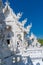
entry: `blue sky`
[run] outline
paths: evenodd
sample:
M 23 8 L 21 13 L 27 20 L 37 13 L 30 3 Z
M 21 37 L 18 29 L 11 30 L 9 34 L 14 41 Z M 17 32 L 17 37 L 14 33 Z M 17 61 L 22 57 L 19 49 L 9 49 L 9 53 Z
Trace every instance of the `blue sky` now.
M 39 38 L 43 38 L 43 0 L 8 0 L 10 1 L 10 5 L 15 13 L 22 12 L 23 12 L 23 15 L 21 19 L 22 20 L 26 18 L 28 19 L 27 23 L 25 24 L 27 25 L 31 23 L 32 21 L 32 25 L 31 32 L 32 32 Z M 3 0 L 4 3 L 6 0 Z

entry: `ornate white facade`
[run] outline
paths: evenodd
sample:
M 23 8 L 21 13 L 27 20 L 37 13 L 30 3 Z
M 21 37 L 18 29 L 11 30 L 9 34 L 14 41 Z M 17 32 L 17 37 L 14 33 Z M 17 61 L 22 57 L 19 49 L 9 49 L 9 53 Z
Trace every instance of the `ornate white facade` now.
M 24 19 L 21 23 L 19 20 L 21 18 L 22 14 L 20 13 L 19 13 L 16 15 L 11 8 L 8 3 L 7 1 L 6 4 L 4 8 L 3 8 L 2 4 L 3 6 L 2 0 L 0 0 L 0 4 L 1 2 L 0 7 L 0 65 L 17 65 L 15 64 L 20 65 L 43 65 L 43 46 L 42 48 L 40 44 L 37 40 L 37 38 L 32 32 L 30 37 L 29 34 L 29 33 L 32 26 L 32 24 L 28 25 L 25 29 L 24 25 L 26 24 L 27 20 L 28 19 Z M 28 33 L 28 37 L 27 35 Z

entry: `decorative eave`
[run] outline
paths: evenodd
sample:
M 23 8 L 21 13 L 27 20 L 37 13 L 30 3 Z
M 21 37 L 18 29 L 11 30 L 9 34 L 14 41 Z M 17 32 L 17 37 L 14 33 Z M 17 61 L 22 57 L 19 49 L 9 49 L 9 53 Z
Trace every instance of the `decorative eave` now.
M 18 24 L 17 24 L 22 31 L 27 33 L 28 35 L 30 31 L 30 30 L 32 26 L 32 23 L 26 27 L 26 28 L 20 25 L 19 26 L 19 21 Z
M 16 23 L 20 28 L 23 32 L 29 33 L 30 30 L 32 26 L 32 24 L 28 25 L 25 29 L 24 26 L 26 24 L 27 20 L 27 18 L 25 19 L 21 22 L 19 22 L 19 18 L 20 19 L 22 15 L 23 14 L 19 13 L 16 15 L 11 8 L 7 2 L 4 9 L 3 8 L 3 13 L 4 13 L 5 15 L 7 11 L 10 13 L 8 15 L 7 13 L 8 16 L 6 18 L 6 15 L 5 16 L 5 21 L 9 21 L 7 22 L 11 21 L 15 21 Z
M 5 14 L 8 9 L 10 12 L 11 9 L 8 3 L 6 1 L 5 6 L 3 10 L 3 14 L 4 12 Z
M 11 8 L 7 2 L 6 3 L 5 8 L 3 10 L 4 15 L 8 10 L 9 12 L 8 16 L 10 13 L 12 15 L 14 19 L 19 20 L 21 18 L 22 14 L 20 13 L 19 13 L 16 15 Z

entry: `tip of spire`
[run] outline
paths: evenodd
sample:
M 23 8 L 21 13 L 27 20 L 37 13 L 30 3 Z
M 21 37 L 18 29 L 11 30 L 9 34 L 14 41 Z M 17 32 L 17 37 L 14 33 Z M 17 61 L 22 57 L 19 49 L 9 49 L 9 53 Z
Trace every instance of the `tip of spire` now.
M 6 0 L 5 4 L 9 5 L 10 4 L 8 0 Z
M 7 4 L 9 4 L 9 2 L 10 1 L 6 0 Z

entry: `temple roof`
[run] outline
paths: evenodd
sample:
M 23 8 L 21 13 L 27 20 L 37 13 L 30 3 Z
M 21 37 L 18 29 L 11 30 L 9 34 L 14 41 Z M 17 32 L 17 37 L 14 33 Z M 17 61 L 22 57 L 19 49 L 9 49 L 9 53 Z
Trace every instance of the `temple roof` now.
M 5 21 L 9 21 L 7 22 L 11 21 L 15 21 L 16 23 L 20 28 L 23 32 L 29 33 L 32 26 L 32 24 L 28 25 L 25 29 L 24 25 L 26 24 L 27 20 L 27 18 L 25 19 L 21 22 L 19 21 L 20 17 L 21 19 L 22 13 L 19 13 L 15 14 L 15 13 L 11 7 L 10 6 L 8 2 L 4 3 L 6 4 L 4 8 L 3 7 L 3 12 L 5 16 Z

